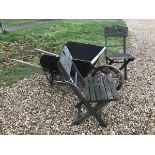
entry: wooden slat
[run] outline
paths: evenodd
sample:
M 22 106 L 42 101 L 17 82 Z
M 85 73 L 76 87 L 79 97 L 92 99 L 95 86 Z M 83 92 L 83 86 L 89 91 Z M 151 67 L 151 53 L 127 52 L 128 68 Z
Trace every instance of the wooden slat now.
M 69 74 L 67 67 L 68 65 L 67 66 L 67 61 L 65 56 L 61 57 L 61 63 L 66 72 Z
M 94 83 L 92 78 L 89 82 L 90 87 L 90 91 L 91 101 L 96 101 L 95 92 L 94 87 Z
M 71 68 L 72 64 L 72 57 L 67 47 L 65 46 L 64 46 L 61 58 L 61 60 L 60 60 L 64 68 L 69 75 L 70 75 Z
M 118 91 L 117 91 L 115 86 L 114 85 L 113 80 L 112 82 L 112 77 L 109 76 L 108 79 L 109 84 L 112 92 L 113 94 L 114 99 L 119 99 L 119 96 Z
M 85 97 L 87 101 L 90 101 L 91 100 L 90 95 L 90 89 L 89 80 L 90 79 L 86 80 L 85 85 Z
M 77 72 L 75 72 L 75 81 L 74 79 L 76 86 L 77 84 Z
M 101 83 L 100 88 L 102 100 L 106 100 L 107 98 L 107 96 L 104 84 L 102 80 L 102 76 L 99 76 L 100 82 Z
M 127 53 L 117 53 L 113 54 L 107 55 L 108 58 L 112 60 L 116 60 L 125 59 L 135 59 L 135 57 Z
M 113 97 L 109 84 L 106 76 L 104 77 L 102 77 L 103 82 L 104 82 L 106 92 L 108 99 L 113 99 Z
M 94 80 L 94 84 L 95 94 L 97 101 L 101 101 L 102 99 L 102 95 L 100 89 L 100 80 L 99 82 L 98 78 L 95 78 Z
M 72 64 L 72 62 L 71 55 L 67 55 L 67 56 L 66 60 L 67 58 L 66 69 L 67 73 L 70 75 Z

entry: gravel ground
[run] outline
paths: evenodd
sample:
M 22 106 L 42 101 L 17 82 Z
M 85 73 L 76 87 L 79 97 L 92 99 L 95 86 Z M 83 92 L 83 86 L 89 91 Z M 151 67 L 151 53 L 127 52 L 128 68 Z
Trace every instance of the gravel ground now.
M 3 134 L 155 134 L 155 94 L 154 96 L 155 87 L 155 20 L 126 20 L 128 26 L 131 33 L 131 43 L 129 53 L 133 54 L 136 58 L 136 60 L 128 65 L 128 80 L 124 85 L 120 92 L 122 99 L 116 102 L 109 103 L 102 111 L 103 117 L 108 124 L 108 128 L 101 128 L 93 117 L 91 117 L 82 124 L 77 126 L 72 126 L 71 123 L 76 111 L 73 105 L 79 102 L 77 98 L 67 86 L 57 84 L 51 89 L 44 76 L 33 76 L 18 82 L 10 87 L 0 88 L 0 133 Z

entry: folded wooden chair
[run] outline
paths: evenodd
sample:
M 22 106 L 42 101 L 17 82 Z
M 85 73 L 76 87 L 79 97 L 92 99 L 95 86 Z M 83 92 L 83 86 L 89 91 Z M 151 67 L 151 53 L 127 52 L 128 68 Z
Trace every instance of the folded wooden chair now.
M 104 30 L 105 43 L 106 49 L 105 54 L 106 60 L 106 64 L 108 64 L 110 65 L 114 63 L 122 63 L 122 66 L 118 69 L 120 70 L 124 69 L 124 79 L 127 80 L 127 66 L 130 61 L 134 61 L 135 57 L 130 54 L 126 51 L 126 39 L 128 35 L 128 27 L 121 26 L 117 25 L 113 25 L 115 26 L 107 27 Z M 121 39 L 119 44 L 115 44 L 115 43 L 112 45 L 108 44 L 111 42 L 109 41 L 115 38 L 119 38 Z M 122 49 L 122 51 L 116 51 L 113 53 L 111 53 L 109 52 L 110 48 L 114 48 L 112 47 L 121 47 Z
M 108 76 L 99 75 L 92 78 L 93 77 L 88 78 L 84 80 L 82 76 L 76 67 L 72 60 L 74 60 L 73 59 L 67 47 L 65 45 L 61 54 L 60 59 L 57 64 L 59 70 L 65 83 L 69 85 L 70 87 L 78 97 L 80 101 L 76 106 L 78 109 L 78 115 L 74 120 L 72 124 L 77 125 L 82 122 L 87 118 L 90 116 L 94 116 L 98 122 L 100 126 L 105 127 L 108 125 L 103 121 L 101 117 L 98 113 L 98 110 L 103 106 L 112 101 L 115 101 L 119 99 L 118 91 L 116 89 L 113 82 L 111 77 L 107 75 Z M 85 85 L 85 95 L 82 94 L 80 90 L 78 84 L 79 84 L 78 80 L 79 81 Z M 81 106 L 83 105 L 86 107 L 87 111 L 85 114 L 81 115 Z M 95 107 L 93 103 L 97 103 L 95 105 Z

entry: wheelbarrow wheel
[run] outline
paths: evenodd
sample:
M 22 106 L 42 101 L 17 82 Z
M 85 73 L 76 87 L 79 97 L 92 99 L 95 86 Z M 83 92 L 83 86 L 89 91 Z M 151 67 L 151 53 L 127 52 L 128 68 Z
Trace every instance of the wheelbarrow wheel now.
M 94 70 L 91 75 L 93 77 L 97 75 L 103 74 L 104 75 L 108 75 L 112 76 L 112 78 L 116 87 L 117 90 L 120 90 L 123 85 L 124 81 L 124 79 L 122 73 L 117 69 L 109 65 L 105 65 L 103 66 L 99 66 L 96 68 Z

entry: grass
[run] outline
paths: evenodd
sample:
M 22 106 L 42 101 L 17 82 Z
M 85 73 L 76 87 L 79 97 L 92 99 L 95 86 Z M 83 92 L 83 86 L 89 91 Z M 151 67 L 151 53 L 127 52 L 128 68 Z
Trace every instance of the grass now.
M 23 24 L 31 22 L 37 20 L 35 19 L 5 19 L 4 22 L 5 26 L 9 26 L 19 24 Z
M 12 58 L 21 59 L 35 63 L 37 63 L 38 55 L 34 50 L 35 48 L 39 48 L 57 53 L 59 54 L 64 44 L 69 41 L 73 41 L 92 44 L 97 45 L 103 45 L 104 41 L 103 32 L 105 27 L 117 24 L 120 25 L 126 25 L 122 20 L 53 20 L 40 24 L 36 26 L 31 29 L 20 30 L 12 32 L 5 34 L 0 34 L 0 71 L 0 86 L 5 85 L 10 85 L 15 82 L 26 77 L 38 72 L 32 69 L 27 67 L 23 67 L 19 65 L 12 65 L 9 59 Z M 30 22 L 27 20 L 7 20 L 4 22 L 8 25 L 19 23 Z M 117 43 L 119 41 L 114 39 L 113 43 Z

